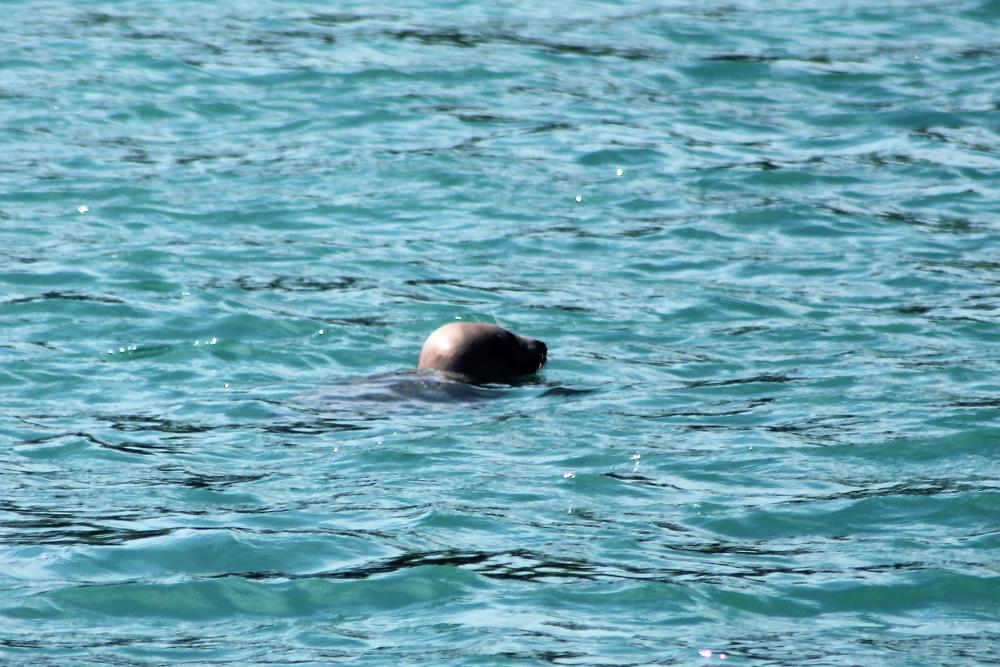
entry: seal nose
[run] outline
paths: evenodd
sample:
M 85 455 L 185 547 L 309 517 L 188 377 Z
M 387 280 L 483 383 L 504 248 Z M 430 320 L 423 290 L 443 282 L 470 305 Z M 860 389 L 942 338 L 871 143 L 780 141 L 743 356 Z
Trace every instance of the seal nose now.
M 534 361 L 534 367 L 528 372 L 534 372 L 543 366 L 547 360 L 547 345 L 542 341 L 535 339 L 525 339 L 526 347 L 531 354 L 531 357 Z

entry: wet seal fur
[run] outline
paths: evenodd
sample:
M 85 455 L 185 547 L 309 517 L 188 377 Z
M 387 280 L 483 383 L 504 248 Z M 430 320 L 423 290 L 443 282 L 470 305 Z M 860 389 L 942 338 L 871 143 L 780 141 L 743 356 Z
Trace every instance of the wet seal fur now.
M 495 325 L 480 323 L 457 322 L 443 325 L 432 333 L 424 343 L 417 365 L 417 369 L 431 369 L 476 382 L 502 382 L 522 376 L 536 373 L 547 360 L 547 345 L 542 341 L 521 336 Z

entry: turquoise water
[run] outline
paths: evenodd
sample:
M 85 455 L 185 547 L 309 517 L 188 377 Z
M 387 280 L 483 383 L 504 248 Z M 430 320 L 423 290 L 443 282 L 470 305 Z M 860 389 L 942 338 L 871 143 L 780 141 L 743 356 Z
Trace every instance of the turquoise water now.
M 0 328 L 0 664 L 961 665 L 996 664 L 1000 625 L 1000 32 L 997 0 L 954 2 L 498 3 L 428 0 L 383 7 L 360 3 L 51 2 L 0 3 Z M 544 372 L 510 387 L 468 388 L 409 373 L 427 333 L 453 319 L 496 322 L 549 344 Z

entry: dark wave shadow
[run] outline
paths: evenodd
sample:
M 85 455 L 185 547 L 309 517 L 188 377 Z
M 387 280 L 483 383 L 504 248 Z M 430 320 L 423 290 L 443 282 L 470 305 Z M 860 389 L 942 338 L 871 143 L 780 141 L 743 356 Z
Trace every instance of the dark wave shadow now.
M 810 576 L 839 571 L 833 567 L 823 569 L 778 563 L 726 567 L 724 571 L 706 571 L 699 567 L 684 567 L 680 564 L 649 566 L 605 563 L 564 554 L 557 555 L 528 549 L 515 548 L 503 551 L 446 550 L 408 553 L 350 568 L 308 573 L 272 571 L 227 572 L 209 576 L 208 579 L 221 579 L 235 576 L 254 581 L 289 580 L 364 580 L 419 567 L 440 566 L 468 569 L 488 579 L 534 582 L 630 580 L 634 581 L 687 582 L 716 582 L 722 580 L 761 580 L 773 575 L 797 575 Z M 758 545 L 735 544 L 714 541 L 674 546 L 678 551 L 723 556 L 764 555 L 769 556 L 799 555 L 795 550 L 777 551 Z M 917 560 L 884 565 L 847 568 L 845 572 L 863 572 L 883 570 L 921 570 L 925 565 Z
M 499 44 L 532 48 L 549 53 L 595 57 L 609 57 L 630 60 L 649 60 L 663 58 L 664 54 L 654 51 L 631 47 L 587 44 L 550 40 L 508 32 L 486 32 L 480 33 L 464 31 L 457 29 L 442 29 L 432 30 L 415 28 L 386 31 L 386 35 L 400 41 L 416 41 L 425 45 L 434 46 L 442 45 L 463 48 L 474 48 L 486 45 Z

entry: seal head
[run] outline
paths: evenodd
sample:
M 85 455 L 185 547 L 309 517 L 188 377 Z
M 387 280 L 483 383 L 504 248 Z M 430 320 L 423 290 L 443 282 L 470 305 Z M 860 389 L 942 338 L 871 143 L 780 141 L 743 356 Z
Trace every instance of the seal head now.
M 430 369 L 463 376 L 474 381 L 497 382 L 535 373 L 547 361 L 547 345 L 541 341 L 517 335 L 498 326 L 480 323 L 449 323 L 435 330 L 424 343 L 417 365 L 417 369 Z

